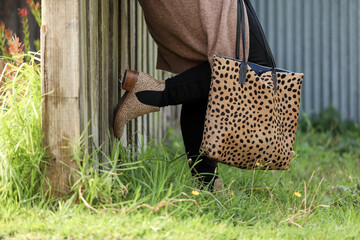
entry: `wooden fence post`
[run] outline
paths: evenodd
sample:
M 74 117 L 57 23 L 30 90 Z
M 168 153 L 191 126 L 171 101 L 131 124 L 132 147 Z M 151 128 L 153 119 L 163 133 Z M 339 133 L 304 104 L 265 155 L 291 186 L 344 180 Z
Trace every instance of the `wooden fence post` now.
M 71 159 L 72 149 L 69 148 L 77 141 L 80 134 L 80 93 L 79 89 L 81 76 L 80 67 L 80 38 L 79 5 L 79 0 L 42 0 L 42 7 L 41 49 L 42 55 L 42 94 L 43 98 L 42 111 L 42 126 L 44 138 L 44 143 L 47 147 L 46 155 L 51 156 L 46 175 L 52 190 L 53 196 L 58 197 L 69 190 L 69 181 L 73 173 L 72 169 L 76 169 L 76 165 Z
M 119 54 L 118 50 L 119 38 L 119 0 L 56 0 L 43 0 L 42 7 L 41 47 L 42 53 L 42 94 L 43 98 L 42 113 L 42 127 L 47 153 L 50 157 L 46 175 L 54 195 L 59 196 L 69 191 L 70 182 L 78 165 L 72 159 L 73 147 L 89 123 L 86 134 L 86 146 L 92 152 L 94 144 L 97 148 L 102 146 L 102 151 L 108 153 L 110 149 L 107 133 L 109 129 L 111 134 L 113 113 L 118 100 L 118 64 Z M 102 161 L 101 156 L 94 161 Z

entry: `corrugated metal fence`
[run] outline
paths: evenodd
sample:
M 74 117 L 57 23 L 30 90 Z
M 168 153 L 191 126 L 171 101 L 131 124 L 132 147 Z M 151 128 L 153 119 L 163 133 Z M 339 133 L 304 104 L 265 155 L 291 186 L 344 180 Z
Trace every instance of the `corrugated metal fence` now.
M 304 72 L 305 76 L 302 97 L 302 110 L 310 114 L 314 109 L 317 113 L 332 104 L 338 109 L 343 119 L 355 120 L 360 123 L 360 79 L 359 75 L 360 61 L 360 0 L 355 0 L 251 0 L 263 25 L 279 67 L 295 71 Z

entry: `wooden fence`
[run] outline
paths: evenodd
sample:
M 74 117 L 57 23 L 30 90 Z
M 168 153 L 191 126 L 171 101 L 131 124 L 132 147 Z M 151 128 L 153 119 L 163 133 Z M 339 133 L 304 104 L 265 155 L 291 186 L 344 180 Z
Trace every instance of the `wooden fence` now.
M 126 68 L 135 69 L 146 72 L 158 79 L 165 79 L 169 77 L 169 73 L 156 70 L 157 47 L 147 30 L 147 29 L 142 11 L 137 1 L 120 1 L 120 39 L 121 39 L 119 52 L 120 58 L 120 74 L 122 74 Z M 129 124 L 126 132 L 127 136 L 123 136 L 124 140 L 126 138 L 128 142 L 141 143 L 142 135 L 144 136 L 144 140 L 145 142 L 151 138 L 161 139 L 166 131 L 168 127 L 178 128 L 179 111 L 179 107 L 169 107 L 162 109 L 161 113 L 152 113 L 136 119 Z M 136 137 L 131 141 L 132 136 Z
M 119 79 L 126 68 L 147 72 L 157 78 L 164 79 L 170 76 L 163 72 L 155 70 L 157 49 L 147 30 L 139 4 L 133 0 L 42 0 L 42 14 L 43 18 L 41 33 L 42 65 L 42 90 L 43 94 L 42 125 L 45 138 L 45 145 L 48 146 L 47 154 L 53 156 L 47 171 L 47 176 L 53 189 L 60 193 L 68 191 L 68 181 L 73 172 L 66 165 L 75 168 L 75 164 L 71 160 L 71 149 L 65 148 L 74 145 L 85 131 L 84 137 L 91 136 L 86 143 L 89 148 L 101 146 L 103 151 L 109 152 L 109 143 L 113 137 L 112 128 L 115 107 L 122 93 L 119 87 Z M 179 108 L 172 107 L 164 110 L 160 113 L 153 113 L 132 121 L 128 126 L 122 139 L 124 144 L 142 144 L 152 138 L 161 139 L 168 126 L 177 127 Z

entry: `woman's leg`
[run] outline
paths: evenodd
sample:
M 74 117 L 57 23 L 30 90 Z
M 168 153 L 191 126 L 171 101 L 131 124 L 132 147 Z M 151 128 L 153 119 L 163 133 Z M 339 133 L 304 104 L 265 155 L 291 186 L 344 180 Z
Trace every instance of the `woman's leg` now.
M 204 124 L 207 106 L 207 98 L 200 101 L 193 102 L 184 104 L 182 106 L 180 124 L 181 122 L 181 129 L 185 147 L 189 163 L 189 165 L 192 170 L 192 174 L 197 177 L 206 185 L 210 183 L 217 178 L 217 171 L 218 163 L 214 160 L 204 156 L 199 153 L 199 150 L 202 139 L 204 127 Z
M 175 76 L 166 80 L 165 83 L 165 91 L 143 91 L 136 94 L 140 102 L 154 106 L 161 107 L 172 105 L 177 105 L 182 104 L 181 117 L 180 121 L 182 134 L 186 152 L 189 161 L 189 165 L 192 170 L 192 174 L 200 179 L 205 184 L 210 183 L 217 178 L 217 161 L 207 158 L 199 153 L 199 149 L 201 144 L 204 126 L 209 91 L 210 87 L 211 69 L 209 62 L 205 62 L 201 64 Z
M 209 62 L 204 62 L 204 63 L 189 69 L 165 81 L 165 91 L 143 91 L 135 94 L 141 103 L 159 107 L 163 107 L 172 105 L 176 105 L 201 101 L 208 98 L 209 88 L 210 88 L 211 68 Z
M 208 61 L 203 63 L 184 72 L 165 81 L 166 86 L 162 96 L 161 106 L 165 106 L 182 104 L 180 123 L 185 148 L 190 167 L 193 175 L 201 180 L 202 183 L 206 184 L 210 183 L 216 178 L 218 165 L 216 161 L 202 155 L 199 152 L 202 139 L 210 85 L 211 73 L 211 67 Z

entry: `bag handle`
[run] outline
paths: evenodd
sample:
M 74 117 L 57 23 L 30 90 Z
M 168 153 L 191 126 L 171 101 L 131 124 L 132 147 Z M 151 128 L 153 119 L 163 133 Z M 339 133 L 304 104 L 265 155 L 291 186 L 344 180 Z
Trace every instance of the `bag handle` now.
M 238 0 L 237 17 L 237 21 L 236 44 L 236 59 L 240 60 L 239 52 L 240 42 L 240 24 L 242 28 L 242 36 L 243 42 L 242 40 L 243 50 L 243 58 L 242 62 L 240 66 L 239 81 L 241 84 L 245 84 L 246 80 L 247 66 L 246 56 L 245 29 L 245 10 L 243 4 L 243 0 Z M 277 86 L 276 66 L 275 61 L 272 52 L 265 36 L 263 29 L 257 16 L 250 2 L 248 2 L 249 8 L 254 14 L 255 19 L 259 28 L 261 36 L 265 45 L 266 53 L 267 51 L 267 56 L 270 60 L 272 68 L 272 77 L 274 85 L 274 90 L 276 94 Z

